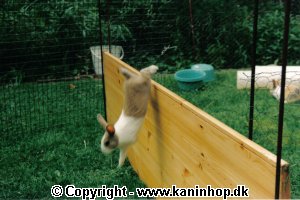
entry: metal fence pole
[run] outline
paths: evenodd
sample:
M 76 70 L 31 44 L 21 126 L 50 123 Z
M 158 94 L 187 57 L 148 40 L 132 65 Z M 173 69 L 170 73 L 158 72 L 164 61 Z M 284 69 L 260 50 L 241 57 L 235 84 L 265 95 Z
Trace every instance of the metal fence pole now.
M 251 73 L 251 82 L 250 101 L 249 122 L 249 128 L 248 137 L 251 141 L 253 138 L 253 129 L 254 111 L 254 106 L 255 88 L 255 75 L 256 57 L 257 39 L 257 34 L 258 16 L 258 6 L 259 2 L 258 0 L 254 0 L 254 7 L 253 26 L 253 31 L 252 50 L 252 54 Z
M 111 54 L 111 38 L 110 23 L 110 8 L 111 0 L 106 0 L 106 15 L 107 25 L 108 43 L 109 51 Z
M 103 41 L 102 26 L 101 17 L 102 19 L 101 12 L 101 0 L 98 0 L 98 10 L 99 20 L 100 36 L 100 45 L 101 55 L 101 59 L 100 63 L 101 61 L 102 75 L 102 87 L 103 99 L 104 113 L 104 117 L 107 121 L 107 116 L 106 99 L 105 82 L 104 78 L 104 74 L 103 59 Z
M 195 37 L 194 24 L 193 17 L 192 4 L 192 0 L 189 0 L 189 9 L 190 25 L 192 37 L 193 49 L 194 58 L 196 55 L 196 46 Z
M 284 101 L 285 91 L 286 71 L 287 62 L 288 48 L 289 28 L 290 18 L 291 2 L 290 0 L 286 0 L 285 3 L 285 10 L 284 31 L 283 39 L 282 56 L 282 66 L 281 83 L 280 100 L 279 107 L 278 128 L 277 149 L 277 154 L 276 171 L 275 192 L 275 199 L 279 199 L 280 191 L 280 173 L 281 167 L 282 147 L 283 128 L 284 112 Z

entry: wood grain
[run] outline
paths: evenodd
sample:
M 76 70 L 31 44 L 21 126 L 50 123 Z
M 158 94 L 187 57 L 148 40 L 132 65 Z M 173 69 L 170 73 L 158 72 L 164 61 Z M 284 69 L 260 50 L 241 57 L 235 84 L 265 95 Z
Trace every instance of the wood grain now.
M 234 188 L 238 185 L 244 185 L 249 188 L 250 199 L 274 198 L 275 182 L 275 178 L 276 156 L 267 150 L 243 136 L 223 123 L 193 105 L 159 84 L 152 80 L 151 98 L 144 124 L 139 134 L 137 143 L 132 146 L 129 152 L 129 159 L 132 166 L 148 187 L 170 187 L 175 184 L 179 187 L 193 187 L 196 185 L 203 187 L 210 185 L 213 187 L 219 187 Z M 108 53 L 104 53 L 104 65 L 105 85 L 107 102 L 108 120 L 111 123 L 115 122 L 121 112 L 123 101 L 123 83 L 124 79 L 119 72 L 119 68 L 122 66 L 135 73 L 140 73 L 122 61 L 114 57 Z M 282 159 L 281 164 L 282 168 L 281 173 L 281 197 L 290 198 L 290 186 L 288 170 L 288 163 Z

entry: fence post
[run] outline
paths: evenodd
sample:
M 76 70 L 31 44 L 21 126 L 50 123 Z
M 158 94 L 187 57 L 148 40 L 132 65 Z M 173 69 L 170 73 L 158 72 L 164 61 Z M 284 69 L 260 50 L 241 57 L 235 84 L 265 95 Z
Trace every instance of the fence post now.
M 102 89 L 104 112 L 104 117 L 107 121 L 107 115 L 106 100 L 106 96 L 105 85 L 104 76 L 103 59 L 103 48 L 102 50 L 103 45 L 103 41 L 102 26 L 101 17 L 102 19 L 101 12 L 101 0 L 98 0 L 98 10 L 99 20 L 100 36 L 100 45 L 101 55 L 101 59 L 100 63 L 101 61 L 102 75 Z
M 257 38 L 257 34 L 258 16 L 258 6 L 259 2 L 258 0 L 254 0 L 254 7 L 253 26 L 253 31 L 252 50 L 252 54 L 251 73 L 251 82 L 250 101 L 249 122 L 248 138 L 251 140 L 252 140 L 253 136 L 253 129 L 254 111 L 254 106 L 255 88 L 255 75 L 256 57 Z
M 106 0 L 106 13 L 107 27 L 108 41 L 109 53 L 111 53 L 111 38 L 110 23 L 110 8 L 111 0 Z
M 284 101 L 285 91 L 286 71 L 287 62 L 288 48 L 289 28 L 290 17 L 291 1 L 289 0 L 285 0 L 285 10 L 284 31 L 283 39 L 282 56 L 282 65 L 281 84 L 280 99 L 279 108 L 278 127 L 277 148 L 277 154 L 276 171 L 275 192 L 275 199 L 279 199 L 280 191 L 280 173 L 281 167 L 282 147 L 283 128 L 284 112 Z
M 192 37 L 193 48 L 193 52 L 195 58 L 196 56 L 196 47 L 195 36 L 194 27 L 192 7 L 192 0 L 189 0 L 189 9 L 190 25 Z

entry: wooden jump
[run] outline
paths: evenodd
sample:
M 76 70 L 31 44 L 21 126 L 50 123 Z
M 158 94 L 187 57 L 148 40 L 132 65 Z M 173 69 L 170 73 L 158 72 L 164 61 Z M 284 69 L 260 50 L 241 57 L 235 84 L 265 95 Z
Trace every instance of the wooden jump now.
M 272 153 L 255 143 L 208 114 L 172 92 L 154 81 L 152 81 L 151 98 L 144 124 L 139 134 L 137 143 L 132 146 L 129 152 L 129 160 L 132 166 L 139 176 L 141 180 L 145 182 L 148 187 L 156 188 L 163 187 L 168 188 L 175 184 L 178 187 L 189 187 L 194 188 L 196 184 L 200 187 L 205 187 L 209 185 L 216 188 L 236 188 L 237 185 L 244 185 L 249 188 L 249 192 L 250 198 L 257 199 L 274 198 L 275 182 L 276 156 Z M 129 70 L 138 73 L 137 71 L 122 61 L 105 52 L 103 58 L 104 63 L 105 85 L 107 104 L 107 113 L 108 121 L 112 123 L 117 120 L 122 109 L 123 101 L 123 78 L 119 71 L 119 67 L 123 66 Z M 288 170 L 288 163 L 282 159 L 281 164 L 281 198 L 290 198 L 290 184 Z

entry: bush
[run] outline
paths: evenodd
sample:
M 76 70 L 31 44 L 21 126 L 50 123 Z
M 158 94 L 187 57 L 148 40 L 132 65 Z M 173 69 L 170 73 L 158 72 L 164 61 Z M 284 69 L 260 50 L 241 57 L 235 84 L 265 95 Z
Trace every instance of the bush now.
M 188 7 L 187 3 L 183 3 L 180 7 L 184 8 L 177 18 L 178 31 L 174 35 L 175 40 L 185 56 L 195 62 L 202 62 L 211 63 L 217 68 L 238 68 L 249 67 L 251 63 L 251 58 L 253 19 L 253 5 L 248 1 L 228 0 L 230 1 L 208 0 L 193 2 L 193 12 L 195 36 L 195 55 L 193 55 L 193 36 L 191 32 L 189 15 L 187 15 Z M 270 64 L 276 62 L 281 62 L 282 40 L 284 22 L 284 11 L 282 3 L 275 3 L 271 1 L 260 2 L 258 27 L 257 60 L 258 64 Z M 299 42 L 300 38 L 300 23 L 299 16 L 291 16 L 289 44 L 289 64 L 299 64 L 300 46 Z
M 12 71 L 10 70 L 22 71 L 26 79 L 46 78 L 50 76 L 58 77 L 63 76 L 69 76 L 81 70 L 86 70 L 90 63 L 90 54 L 88 50 L 89 44 L 99 41 L 99 36 L 97 4 L 92 1 L 86 1 L 83 4 L 80 0 L 70 2 L 64 1 L 59 2 L 55 1 L 25 1 L 21 3 L 11 0 L 4 3 L 0 8 L 0 18 L 5 19 L 0 21 L 1 30 L 0 35 L 0 42 L 1 48 L 0 61 L 3 65 L 2 72 Z
M 195 52 L 188 55 L 190 57 L 196 62 L 202 62 L 211 63 L 218 68 L 232 68 L 243 67 L 249 60 L 248 56 L 250 45 L 249 41 L 251 37 L 250 27 L 251 23 L 251 16 L 248 7 L 237 3 L 235 0 L 226 1 L 212 0 L 205 0 L 203 1 L 194 1 L 192 12 L 193 12 L 194 26 Z M 187 45 L 191 47 L 193 43 L 193 36 L 190 29 L 190 19 L 187 14 L 183 14 L 178 17 L 179 27 L 179 33 L 180 39 L 177 40 L 180 42 L 181 49 L 190 50 L 186 52 L 191 52 L 192 48 L 188 48 Z M 185 12 L 188 10 L 187 5 L 185 5 Z
M 273 63 L 277 64 L 282 62 L 282 58 L 281 56 L 282 52 L 284 19 L 284 11 L 275 9 L 277 10 L 269 11 L 260 16 L 259 20 L 258 33 L 259 33 L 258 38 L 257 52 L 258 56 L 258 63 L 261 64 L 273 64 Z M 295 16 L 291 16 L 290 25 L 288 61 L 290 65 L 295 65 L 300 64 L 300 23 L 299 19 Z
M 138 62 L 161 62 L 166 70 L 172 71 L 185 67 L 193 62 L 202 62 L 211 63 L 217 68 L 238 68 L 250 66 L 252 37 L 253 4 L 245 0 L 230 0 L 226 1 L 212 0 L 193 1 L 194 35 L 191 34 L 189 11 L 189 6 L 187 2 L 178 0 L 170 1 L 112 1 L 110 12 L 111 43 L 124 46 L 126 53 L 126 61 L 139 67 Z M 15 80 L 45 78 L 67 76 L 90 72 L 92 66 L 89 46 L 100 44 L 97 0 L 53 1 L 47 1 L 25 0 L 21 3 L 15 0 L 8 0 L 0 2 L 0 52 L 1 72 Z M 261 2 L 259 20 L 258 34 L 259 38 L 257 49 L 259 64 L 268 64 L 281 61 L 282 38 L 284 14 L 282 4 L 270 0 Z M 300 23 L 299 16 L 293 15 L 291 19 L 291 26 L 289 46 L 289 64 L 300 64 Z M 101 1 L 103 43 L 107 43 L 106 2 Z M 167 51 L 162 55 L 162 50 L 169 45 L 174 48 Z M 4 76 L 0 74 L 2 81 Z

